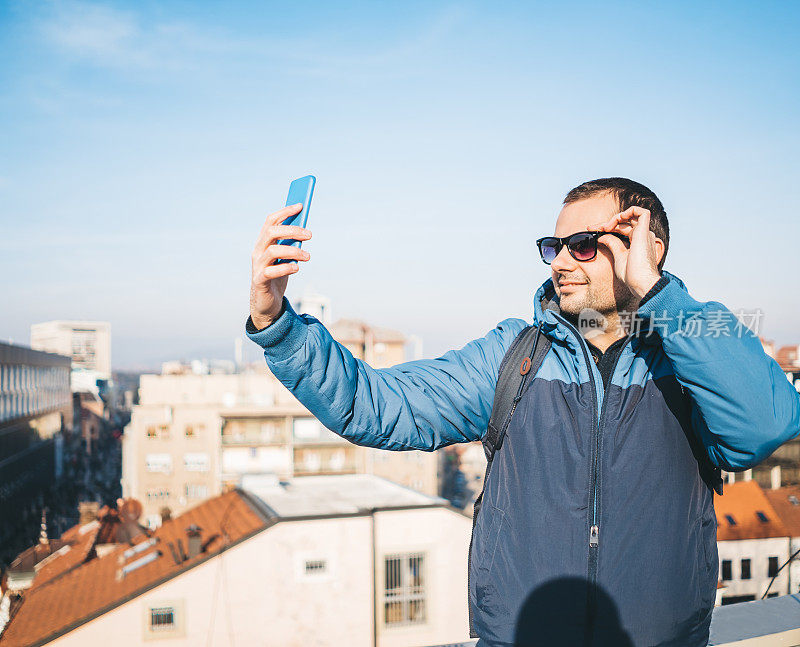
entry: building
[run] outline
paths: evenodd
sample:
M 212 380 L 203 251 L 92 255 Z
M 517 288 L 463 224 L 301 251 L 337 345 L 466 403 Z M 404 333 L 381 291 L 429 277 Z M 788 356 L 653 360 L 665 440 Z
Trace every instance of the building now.
M 65 544 L 42 563 L 25 587 L 6 591 L 4 604 L 15 609 L 0 638 L 0 647 L 26 647 L 45 643 L 59 647 L 107 644 L 111 635 L 116 647 L 168 639 L 171 645 L 220 644 L 302 646 L 407 647 L 458 642 L 468 637 L 467 552 L 472 521 L 449 508 L 444 500 L 428 497 L 370 475 L 303 477 L 282 483 L 267 479 L 251 479 L 247 490 L 234 490 L 200 503 L 151 532 L 127 521 L 111 541 L 100 520 L 76 527 L 61 536 Z
M 76 374 L 72 379 L 88 382 L 98 379 L 107 380 L 111 378 L 111 355 L 110 324 L 106 322 L 57 320 L 31 325 L 31 347 L 35 349 L 68 356 L 72 358 L 72 367 Z
M 789 533 L 790 539 L 789 551 L 791 556 L 798 553 L 786 568 L 788 573 L 789 583 L 789 594 L 800 594 L 800 486 L 789 486 L 764 492 Z
M 768 497 L 758 484 L 753 480 L 724 485 L 724 496 L 715 495 L 714 505 L 717 519 L 717 538 L 720 568 L 720 580 L 725 588 L 722 597 L 722 605 L 759 599 L 769 590 L 767 597 L 789 594 L 789 572 L 786 568 L 778 574 L 778 570 L 789 558 L 790 538 L 789 531 Z
M 70 390 L 70 358 L 25 347 L 0 343 L 0 520 L 0 562 L 5 562 L 8 556 L 5 551 L 8 543 L 33 521 L 34 526 L 41 512 L 37 505 L 38 499 L 54 482 L 60 471 L 61 432 L 72 429 L 72 396 Z
M 389 452 L 354 445 L 322 426 L 262 365 L 250 373 L 141 375 L 138 405 L 134 406 L 123 439 L 122 496 L 140 499 L 144 506 L 144 518 L 150 527 L 158 525 L 164 508 L 175 514 L 206 498 L 238 485 L 245 475 L 274 474 L 281 478 L 310 475 L 367 473 L 385 477 L 429 495 L 438 495 L 438 473 L 437 456 L 430 452 Z
M 144 519 L 150 527 L 159 525 L 162 511 L 166 507 L 173 513 L 178 513 L 209 497 L 218 496 L 222 491 L 223 460 L 230 461 L 230 457 L 222 455 L 222 437 L 226 429 L 225 414 L 243 410 L 265 412 L 292 408 L 301 411 L 288 391 L 279 391 L 276 380 L 264 370 L 259 373 L 219 374 L 172 373 L 164 375 L 141 375 L 138 405 L 133 406 L 130 423 L 124 429 L 122 457 L 122 496 L 138 498 L 144 506 Z M 259 451 L 243 444 L 247 457 L 258 456 Z M 227 435 L 235 436 L 230 428 Z
M 800 370 L 800 345 L 791 345 L 789 346 L 784 346 L 775 351 L 774 357 L 784 371 Z
M 164 362 L 161 375 L 141 375 L 138 402 L 134 407 L 123 440 L 123 495 L 143 501 L 146 523 L 155 528 L 165 507 L 175 514 L 206 498 L 238 485 L 245 475 L 274 474 L 281 478 L 310 475 L 370 473 L 430 495 L 439 495 L 439 454 L 419 451 L 393 452 L 357 446 L 323 427 L 268 370 L 263 362 L 250 366 L 193 361 L 192 363 Z M 367 360 L 376 369 L 401 363 L 405 358 L 405 337 L 396 331 L 371 327 L 357 320 L 340 320 L 330 326 L 331 333 L 359 359 Z M 321 297 L 305 298 L 321 317 L 329 317 L 329 303 Z
M 83 441 L 86 455 L 91 456 L 108 425 L 106 414 L 105 404 L 98 395 L 90 391 L 73 392 L 73 401 L 75 416 L 74 429 Z

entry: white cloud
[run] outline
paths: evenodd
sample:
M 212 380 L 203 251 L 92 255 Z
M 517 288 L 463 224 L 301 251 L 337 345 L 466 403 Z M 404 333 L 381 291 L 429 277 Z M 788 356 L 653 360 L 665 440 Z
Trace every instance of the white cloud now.
M 84 2 L 66 2 L 51 5 L 55 10 L 42 26 L 44 34 L 50 42 L 62 49 L 78 56 L 114 62 L 143 62 L 142 53 L 138 45 L 142 35 L 141 28 L 134 14 Z
M 197 69 L 207 73 L 208 62 L 236 59 L 258 66 L 267 66 L 277 63 L 290 66 L 293 73 L 337 78 L 350 76 L 383 77 L 399 64 L 404 65 L 413 57 L 424 57 L 429 49 L 448 36 L 465 17 L 465 10 L 456 6 L 446 6 L 428 17 L 420 27 L 377 47 L 363 46 L 358 43 L 331 43 L 332 34 L 265 34 L 259 38 L 242 37 L 219 28 L 209 28 L 178 21 L 155 21 L 143 15 L 81 0 L 69 0 L 62 2 L 46 4 L 47 11 L 40 24 L 41 30 L 47 40 L 64 54 L 101 67 L 110 67 L 178 70 Z

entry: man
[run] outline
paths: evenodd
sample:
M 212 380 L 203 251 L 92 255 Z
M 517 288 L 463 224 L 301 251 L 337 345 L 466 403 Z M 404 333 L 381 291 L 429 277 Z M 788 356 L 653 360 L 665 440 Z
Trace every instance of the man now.
M 577 645 L 706 646 L 718 575 L 713 489 L 718 482 L 718 470 L 742 471 L 758 463 L 800 431 L 800 397 L 756 337 L 719 303 L 694 301 L 678 278 L 662 270 L 669 244 L 668 222 L 661 202 L 647 187 L 620 177 L 586 182 L 568 193 L 553 234 L 538 241 L 539 251 L 553 273 L 534 295 L 534 323 L 550 341 L 550 349 L 516 407 L 501 448 L 495 456 L 472 539 L 469 598 L 474 630 L 484 645 Z M 410 362 L 379 371 L 356 359 L 313 317 L 296 314 L 283 296 L 289 274 L 297 272 L 298 263 L 272 265 L 277 257 L 307 262 L 309 253 L 274 243 L 281 238 L 309 239 L 310 231 L 278 224 L 300 209 L 290 206 L 269 216 L 254 247 L 249 337 L 263 348 L 269 369 L 325 426 L 354 443 L 392 450 L 434 450 L 450 444 L 481 439 L 486 433 L 501 361 L 526 322 L 507 318 L 487 335 L 437 359 Z

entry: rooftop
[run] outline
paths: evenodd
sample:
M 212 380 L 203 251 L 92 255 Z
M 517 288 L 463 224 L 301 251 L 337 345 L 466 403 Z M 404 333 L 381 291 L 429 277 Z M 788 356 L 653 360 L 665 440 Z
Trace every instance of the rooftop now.
M 800 644 L 800 629 L 797 624 L 800 613 L 800 593 L 761 601 L 747 602 L 714 608 L 710 632 L 709 647 L 787 647 Z M 466 642 L 435 646 L 437 647 L 475 647 L 477 641 L 471 640 Z
M 718 526 L 717 541 L 755 539 L 777 537 L 789 537 L 789 532 L 765 493 L 756 481 L 744 481 L 724 485 L 723 496 L 714 495 L 714 504 Z
M 786 527 L 792 537 L 800 537 L 800 486 L 788 486 L 773 490 L 765 490 L 765 494 Z
M 265 505 L 269 516 L 284 519 L 314 516 L 331 516 L 363 514 L 375 508 L 384 509 L 448 505 L 443 498 L 428 496 L 376 476 L 364 474 L 301 477 L 280 481 L 275 478 L 256 476 L 245 476 L 242 481 L 242 488 Z
M 24 647 L 49 641 L 65 633 L 191 568 L 267 527 L 265 520 L 240 492 L 232 491 L 199 504 L 150 533 L 117 532 L 106 537 L 117 543 L 102 544 L 102 535 L 108 531 L 105 523 L 96 521 L 71 528 L 60 537 L 66 545 L 44 561 L 30 588 L 24 591 L 20 601 L 13 606 L 11 617 L 0 637 L 0 647 Z M 190 557 L 186 529 L 196 525 L 200 530 L 201 549 L 196 556 Z
M 379 342 L 390 343 L 394 342 L 403 343 L 406 341 L 406 337 L 401 332 L 387 328 L 372 326 L 360 320 L 352 319 L 338 319 L 330 328 L 331 335 L 336 339 L 342 343 L 356 343 L 363 344 L 366 338 L 371 336 L 373 342 Z

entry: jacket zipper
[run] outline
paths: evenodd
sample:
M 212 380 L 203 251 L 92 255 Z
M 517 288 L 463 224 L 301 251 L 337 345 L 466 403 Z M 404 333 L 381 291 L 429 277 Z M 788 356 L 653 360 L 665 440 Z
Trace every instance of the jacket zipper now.
M 559 315 L 556 315 L 576 337 L 581 348 L 586 362 L 593 390 L 594 415 L 592 429 L 592 440 L 594 447 L 594 453 L 590 487 L 592 503 L 592 521 L 589 531 L 589 549 L 590 579 L 593 585 L 596 581 L 597 569 L 597 551 L 599 551 L 599 526 L 597 505 L 598 501 L 598 486 L 600 442 L 602 427 L 602 423 L 607 401 L 604 387 L 602 407 L 598 416 L 597 410 L 598 404 L 597 387 L 588 350 L 582 337 L 575 327 Z M 634 335 L 628 334 L 625 343 L 615 359 L 611 372 L 612 379 L 622 353 Z
M 592 484 L 593 492 L 593 523 L 590 529 L 590 547 L 599 548 L 599 524 L 597 514 L 597 503 L 599 472 L 600 441 L 602 433 L 602 425 L 606 409 L 607 401 L 606 393 L 604 388 L 604 395 L 600 413 L 598 420 L 598 432 L 595 439 L 596 444 L 595 447 Z M 622 347 L 618 353 L 613 363 L 609 380 L 610 384 L 619 361 L 625 349 L 633 336 L 628 334 Z M 592 580 L 596 579 L 596 561 L 595 563 L 595 569 Z
M 597 476 L 598 466 L 599 428 L 598 399 L 597 386 L 589 353 L 583 338 L 575 327 L 560 315 L 555 315 L 575 336 L 584 356 L 593 391 L 593 404 L 592 443 L 595 448 L 590 485 L 590 490 L 592 502 L 592 521 L 589 531 L 589 548 L 590 574 L 593 579 L 596 575 L 596 560 L 592 560 L 593 554 L 599 549 L 599 528 L 597 520 Z

